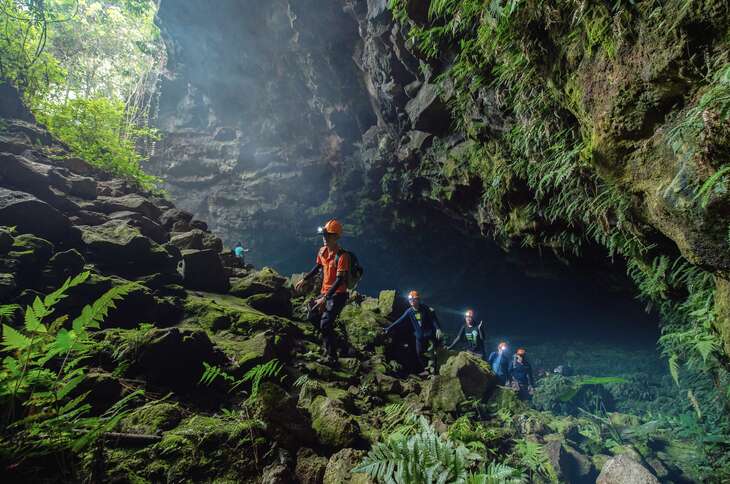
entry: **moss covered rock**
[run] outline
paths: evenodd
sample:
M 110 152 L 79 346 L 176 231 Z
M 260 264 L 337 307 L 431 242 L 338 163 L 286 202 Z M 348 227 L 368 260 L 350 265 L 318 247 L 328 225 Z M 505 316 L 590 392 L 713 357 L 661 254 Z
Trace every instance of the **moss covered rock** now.
M 315 432 L 313 431 L 309 417 L 297 407 L 296 401 L 280 386 L 271 382 L 263 382 L 260 386 L 258 394 L 255 400 L 255 417 L 266 423 L 266 433 L 269 438 L 274 440 L 287 449 L 296 449 L 303 446 L 311 446 L 317 441 Z
M 123 431 L 132 433 L 147 434 L 154 434 L 175 428 L 181 421 L 183 417 L 183 412 L 179 404 L 175 403 L 170 403 L 163 402 L 146 405 L 135 410 L 121 422 L 121 427 Z
M 347 335 L 350 342 L 355 348 L 361 351 L 372 349 L 376 344 L 379 339 L 383 329 L 388 325 L 389 321 L 373 310 L 369 310 L 357 304 L 349 304 L 343 310 L 339 318 L 344 322 L 347 329 Z
M 310 413 L 312 416 L 312 426 L 316 432 L 319 440 L 324 445 L 333 449 L 338 449 L 353 446 L 360 438 L 360 429 L 358 424 L 338 402 L 327 397 L 319 396 L 314 399 L 309 408 Z
M 487 363 L 479 357 L 469 352 L 461 352 L 456 355 L 449 358 L 439 371 L 440 376 L 456 379 L 464 395 L 469 398 L 482 398 L 488 395 L 497 385 L 497 380 L 488 363 Z
M 349 448 L 345 448 L 332 455 L 328 461 L 323 480 L 323 484 L 375 484 L 375 481 L 366 474 L 358 473 L 351 473 L 352 469 L 358 465 L 365 455 L 364 451 Z
M 295 471 L 295 475 L 300 484 L 321 484 L 323 481 L 328 459 L 315 453 L 312 449 L 306 448 L 301 448 L 297 453 Z
M 286 289 L 287 279 L 279 274 L 274 270 L 265 266 L 262 270 L 255 271 L 243 278 L 233 280 L 230 292 L 233 295 L 242 298 L 247 298 L 256 294 L 273 293 L 281 289 Z

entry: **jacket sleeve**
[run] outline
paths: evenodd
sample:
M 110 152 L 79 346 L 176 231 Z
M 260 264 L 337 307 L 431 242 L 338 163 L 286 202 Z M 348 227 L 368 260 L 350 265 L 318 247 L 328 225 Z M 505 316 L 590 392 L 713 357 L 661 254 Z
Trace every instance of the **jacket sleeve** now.
M 489 355 L 487 360 L 490 365 L 494 371 L 494 362 L 496 358 L 496 352 L 491 352 Z
M 317 263 L 303 278 L 304 280 L 308 280 L 315 276 L 320 270 L 323 267 Z
M 462 339 L 464 334 L 465 330 L 464 326 L 462 326 L 459 331 L 457 335 L 451 344 L 447 346 L 447 349 L 450 350 Z
M 534 381 L 533 377 L 532 368 L 531 364 L 528 363 L 527 368 L 528 386 L 533 387 L 534 385 Z
M 510 359 L 508 366 L 507 379 L 508 382 L 511 381 L 514 368 L 514 358 Z
M 390 325 L 389 326 L 385 328 L 385 333 L 389 332 L 394 328 L 398 326 L 404 322 L 407 318 L 409 314 L 410 310 L 411 309 L 407 309 L 403 314 L 403 315 Z

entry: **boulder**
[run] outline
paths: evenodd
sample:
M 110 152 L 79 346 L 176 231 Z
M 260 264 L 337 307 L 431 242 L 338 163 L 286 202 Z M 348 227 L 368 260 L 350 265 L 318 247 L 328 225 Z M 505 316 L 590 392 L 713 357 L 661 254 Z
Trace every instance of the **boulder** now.
M 69 249 L 71 250 L 55 253 L 50 259 L 48 263 L 47 274 L 51 276 L 56 286 L 63 282 L 67 278 L 72 277 L 82 272 L 86 262 L 83 256 L 75 249 Z
M 244 278 L 233 281 L 230 293 L 235 296 L 242 298 L 246 298 L 256 294 L 273 293 L 280 289 L 285 288 L 288 279 L 280 275 L 271 268 L 265 267 L 263 269 L 253 272 Z
M 414 129 L 438 135 L 447 133 L 451 126 L 451 122 L 450 113 L 447 105 L 441 98 L 439 85 L 427 83 L 422 85 L 416 96 L 408 101 L 405 108 Z
M 5 273 L 0 273 L 0 301 L 9 301 L 16 293 L 18 288 L 13 274 Z
M 345 324 L 349 341 L 352 346 L 361 351 L 373 349 L 379 339 L 382 338 L 382 330 L 388 325 L 389 321 L 379 314 L 375 312 L 356 304 L 349 304 L 342 311 L 340 318 Z
M 138 351 L 138 355 L 130 371 L 140 375 L 153 384 L 178 391 L 189 391 L 198 388 L 197 384 L 204 370 L 203 362 L 215 365 L 224 364 L 224 358 L 222 353 L 216 350 L 205 331 L 173 328 L 151 330 L 145 338 L 145 342 Z
M 179 222 L 186 225 L 192 220 L 193 215 L 190 213 L 176 208 L 172 208 L 164 212 L 159 218 L 160 222 L 166 230 L 172 230 L 174 225 Z
M 352 469 L 357 466 L 361 462 L 365 455 L 364 451 L 354 449 L 350 448 L 346 448 L 339 451 L 330 457 L 326 467 L 323 480 L 323 484 L 375 484 L 376 481 L 371 478 L 366 474 L 360 473 L 352 473 Z
M 78 244 L 79 238 L 79 232 L 71 224 L 68 218 L 50 205 L 27 193 L 0 188 L 0 225 L 15 227 L 19 233 L 31 233 L 55 243 L 73 246 Z
M 490 394 L 497 384 L 497 380 L 488 363 L 472 353 L 466 352 L 461 352 L 456 355 L 449 358 L 445 364 L 441 367 L 439 373 L 440 375 L 457 379 L 464 394 L 469 398 L 482 398 Z
M 315 453 L 312 449 L 306 448 L 302 448 L 298 450 L 296 459 L 295 476 L 300 484 L 322 484 L 328 461 L 328 459 Z
M 291 472 L 286 465 L 279 463 L 272 463 L 264 468 L 261 477 L 261 484 L 290 484 L 292 480 Z
M 217 252 L 210 250 L 182 250 L 182 272 L 184 280 L 184 286 L 189 289 L 221 293 L 227 292 L 230 287 L 229 279 L 226 275 L 223 267 Z
M 107 268 L 124 275 L 138 276 L 160 272 L 175 272 L 178 258 L 140 233 L 139 229 L 131 225 L 129 221 L 116 219 L 97 226 L 78 226 L 82 233 L 82 238 L 87 248 L 87 258 L 103 268 Z
M 595 484 L 658 484 L 659 480 L 642 465 L 634 460 L 626 454 L 621 454 L 610 459 L 604 464 L 598 477 Z
M 269 438 L 274 440 L 287 449 L 295 449 L 308 446 L 316 442 L 316 437 L 311 427 L 309 417 L 298 408 L 294 399 L 286 393 L 284 389 L 272 382 L 264 381 L 260 385 L 256 400 L 255 418 L 266 423 L 266 432 Z
M 423 390 L 423 399 L 434 411 L 451 413 L 457 411 L 460 404 L 469 399 L 479 399 L 487 397 L 497 385 L 496 378 L 489 367 L 489 365 L 478 357 L 467 352 L 462 352 L 450 358 L 441 368 L 438 375 L 436 375 L 428 381 Z
M 198 249 L 196 250 L 210 249 L 220 253 L 223 249 L 222 240 L 209 233 L 198 229 L 194 229 L 190 231 L 174 235 L 170 239 L 170 243 L 182 250 L 187 249 Z
M 443 412 L 452 413 L 457 411 L 460 404 L 467 399 L 463 392 L 458 380 L 454 378 L 435 375 L 424 385 L 422 397 L 426 404 L 435 412 Z
M 139 213 L 153 220 L 158 220 L 161 214 L 161 209 L 144 196 L 134 193 L 116 197 L 101 196 L 92 204 L 96 209 L 102 213 L 109 214 L 116 212 L 129 211 Z
M 127 211 L 121 211 L 119 212 L 114 212 L 108 216 L 110 220 L 122 220 L 127 221 L 129 225 L 138 229 L 141 234 L 151 239 L 158 244 L 165 244 L 170 238 L 168 233 L 160 224 L 137 212 Z
M 183 410 L 178 403 L 160 402 L 159 403 L 149 404 L 136 409 L 121 421 L 120 426 L 122 431 L 127 433 L 156 434 L 174 429 L 183 420 Z
M 323 396 L 317 396 L 309 407 L 312 418 L 312 426 L 316 432 L 319 440 L 321 444 L 333 449 L 349 447 L 356 443 L 360 438 L 360 429 L 358 424 L 346 410 L 339 405 L 337 401 L 331 399 Z
M 281 288 L 272 293 L 256 294 L 245 299 L 245 302 L 253 308 L 266 314 L 281 316 L 289 318 L 292 316 L 293 308 L 291 302 L 291 292 L 285 288 Z
M 383 290 L 379 292 L 378 303 L 381 315 L 387 318 L 392 318 L 401 315 L 397 313 L 401 313 L 405 308 L 401 305 L 397 303 L 399 302 L 396 290 Z
M 79 210 L 69 217 L 69 220 L 75 225 L 101 225 L 111 220 L 105 215 L 100 213 L 84 210 Z

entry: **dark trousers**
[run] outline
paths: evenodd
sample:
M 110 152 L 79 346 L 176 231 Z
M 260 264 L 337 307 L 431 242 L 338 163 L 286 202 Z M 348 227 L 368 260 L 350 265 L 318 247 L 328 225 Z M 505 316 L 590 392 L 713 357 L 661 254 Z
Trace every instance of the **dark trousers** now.
M 320 313 L 314 312 L 310 312 L 309 319 L 312 323 L 318 325 L 320 331 L 322 335 L 324 345 L 325 353 L 331 356 L 336 356 L 335 351 L 335 339 L 334 326 L 337 318 L 347 302 L 348 298 L 348 293 L 337 293 L 330 299 L 326 301 L 324 310 Z
M 434 373 L 437 371 L 437 354 L 438 348 L 437 346 L 438 342 L 434 335 L 430 337 L 420 338 L 414 337 L 415 345 L 414 343 L 415 355 L 417 360 L 421 368 L 424 369 L 428 368 L 429 366 L 433 369 Z M 424 358 L 426 351 L 430 353 L 428 363 Z

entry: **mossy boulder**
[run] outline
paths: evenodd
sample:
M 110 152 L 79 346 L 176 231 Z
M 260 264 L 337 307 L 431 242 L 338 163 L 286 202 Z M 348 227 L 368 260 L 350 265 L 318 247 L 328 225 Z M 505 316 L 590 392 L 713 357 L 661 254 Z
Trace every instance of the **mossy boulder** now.
M 253 308 L 266 314 L 287 317 L 291 317 L 293 309 L 290 292 L 283 288 L 270 293 L 255 294 L 245 299 L 245 302 Z
M 347 334 L 350 344 L 358 350 L 363 351 L 373 349 L 376 344 L 381 337 L 382 329 L 386 327 L 389 321 L 374 311 L 364 308 L 360 305 L 354 304 L 348 304 L 343 310 L 340 316 L 340 320 L 343 321 L 347 329 Z
M 142 342 L 132 344 L 139 344 L 135 359 L 131 366 L 129 371 L 142 377 L 152 384 L 184 393 L 198 388 L 197 384 L 204 370 L 203 362 L 213 365 L 222 365 L 226 363 L 224 355 L 221 351 L 215 348 L 205 331 L 174 328 L 167 329 L 153 329 L 145 334 Z
M 328 461 L 323 480 L 323 484 L 375 484 L 375 481 L 366 474 L 360 473 L 353 473 L 352 469 L 360 463 L 366 454 L 364 451 L 349 448 L 345 448 L 332 455 Z
M 497 385 L 497 379 L 488 363 L 479 357 L 469 352 L 461 352 L 456 355 L 449 358 L 445 364 L 440 368 L 439 373 L 441 376 L 453 378 L 457 380 L 464 394 L 469 398 L 482 398 L 488 395 Z
M 235 335 L 248 336 L 267 330 L 273 330 L 280 334 L 299 334 L 298 330 L 292 322 L 286 319 L 265 314 L 253 308 L 240 299 L 234 296 L 217 294 L 206 294 L 194 295 L 190 294 L 185 305 L 185 323 L 194 324 L 215 331 L 226 329 Z
M 316 432 L 319 440 L 321 444 L 333 449 L 337 449 L 345 447 L 349 447 L 358 442 L 360 438 L 360 429 L 358 424 L 342 406 L 339 402 L 323 396 L 319 396 L 314 399 L 309 408 L 312 419 L 312 426 Z
M 327 458 L 319 455 L 311 449 L 307 448 L 302 448 L 298 450 L 296 458 L 295 475 L 300 484 L 322 484 L 328 461 Z
M 254 403 L 255 412 L 254 417 L 266 423 L 266 433 L 269 438 L 275 440 L 286 449 L 297 449 L 303 446 L 310 446 L 316 442 L 316 435 L 312 428 L 310 419 L 307 414 L 298 408 L 295 400 L 280 386 L 272 382 L 262 382 Z
M 246 298 L 258 294 L 273 293 L 281 289 L 286 289 L 287 279 L 279 274 L 274 270 L 265 266 L 262 270 L 255 271 L 243 278 L 233 280 L 230 294 L 242 298 Z
M 457 411 L 460 404 L 467 399 L 458 380 L 449 376 L 434 375 L 424 386 L 422 396 L 426 406 L 430 407 L 436 413 L 444 412 L 449 413 L 453 413 Z
M 179 404 L 173 403 L 162 402 L 160 403 L 149 404 L 135 410 L 128 416 L 123 419 L 121 423 L 121 429 L 125 432 L 144 434 L 154 434 L 175 428 L 181 421 L 183 417 L 183 412 Z

